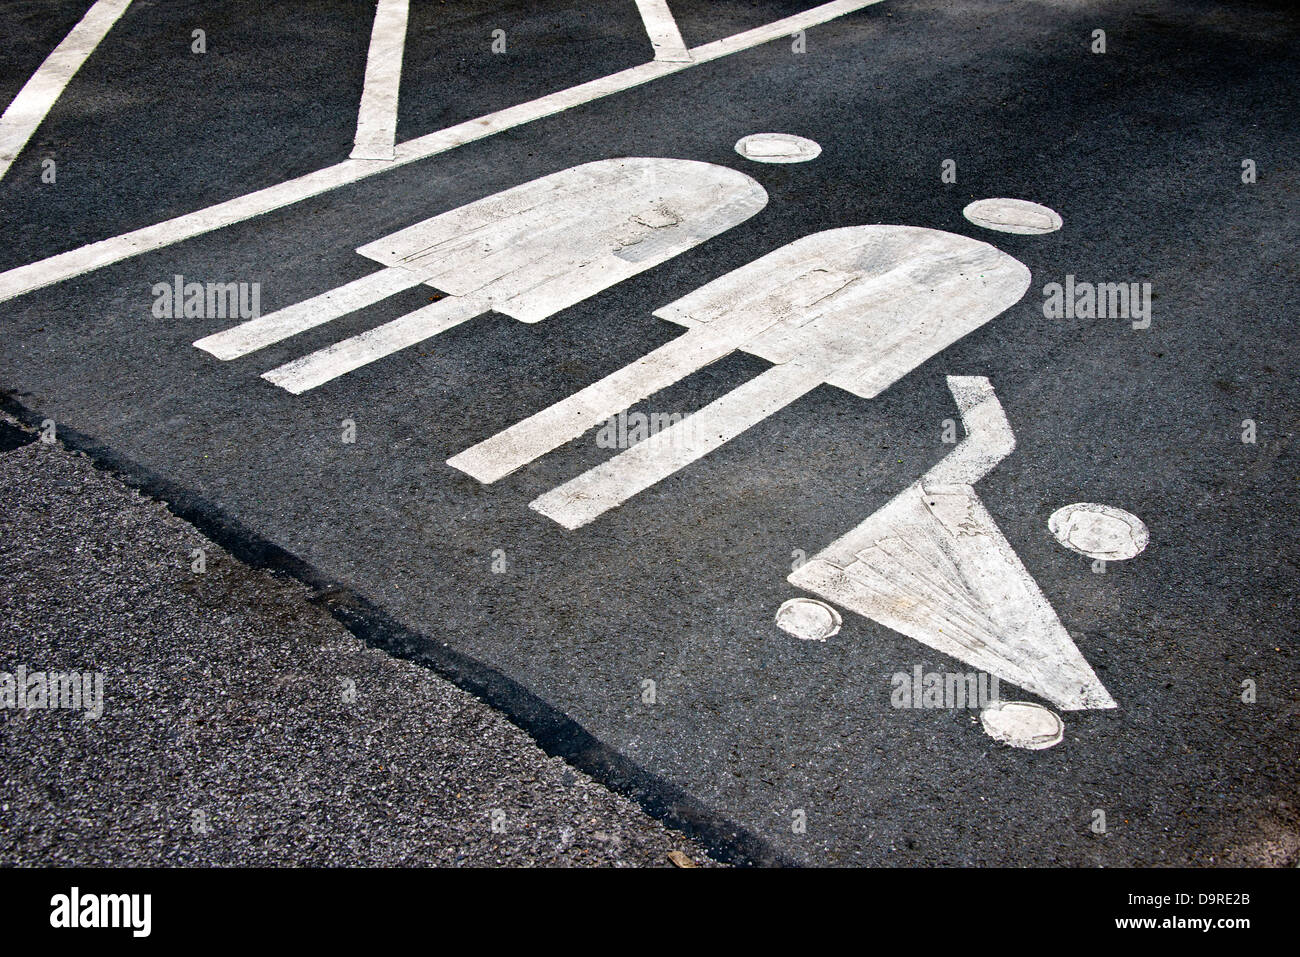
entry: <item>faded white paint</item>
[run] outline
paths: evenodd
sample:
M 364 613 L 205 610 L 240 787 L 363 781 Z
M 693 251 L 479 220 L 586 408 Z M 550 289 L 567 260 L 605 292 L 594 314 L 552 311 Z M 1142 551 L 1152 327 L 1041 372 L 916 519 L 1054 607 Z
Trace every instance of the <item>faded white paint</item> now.
M 613 402 L 641 398 L 738 348 L 774 363 L 772 368 L 692 415 L 689 430 L 675 425 L 539 498 L 531 506 L 569 528 L 579 527 L 735 437 L 821 384 L 828 383 L 870 399 L 953 342 L 1016 303 L 1028 288 L 1029 270 L 1012 257 L 990 245 L 954 234 L 910 226 L 864 226 L 825 231 L 796 241 L 722 277 L 655 313 L 691 331 L 623 372 L 558 404 L 560 410 L 543 412 L 451 460 L 452 465 L 489 480 L 531 460 L 523 458 L 558 446 L 610 414 Z
M 393 320 L 264 373 L 264 379 L 294 394 L 300 394 L 356 369 L 445 331 L 487 311 L 489 303 L 479 298 L 450 296 Z
M 811 161 L 821 154 L 821 146 L 812 140 L 788 134 L 778 133 L 760 133 L 745 136 L 735 144 L 735 150 L 742 156 L 753 161 L 764 163 L 799 163 Z
M 838 633 L 842 624 L 842 619 L 838 611 L 826 603 L 804 597 L 789 599 L 781 605 L 776 616 L 776 624 L 786 632 L 802 640 L 824 641 Z
M 963 210 L 963 214 L 970 222 L 987 229 L 1014 234 L 1039 235 L 1059 230 L 1063 224 L 1062 218 L 1053 210 L 1045 206 L 1027 201 L 1007 198 L 993 198 L 972 202 Z
M 131 0 L 97 0 L 57 47 L 50 54 L 19 92 L 0 118 L 0 178 L 1 180 L 78 70 L 130 5 Z
M 357 252 L 384 265 L 414 272 L 426 283 L 454 295 L 483 298 L 496 311 L 525 322 L 537 322 L 664 261 L 748 219 L 766 206 L 768 195 L 752 177 L 723 166 L 681 159 L 631 157 L 590 162 L 545 176 L 444 213 L 359 248 Z
M 200 339 L 192 344 L 223 360 L 232 360 L 375 303 L 421 283 L 419 275 L 400 269 L 385 269 L 349 283 L 281 310 L 253 319 L 218 333 Z
M 357 253 L 384 264 L 396 278 L 374 282 L 378 293 L 388 284 L 398 288 L 422 282 L 452 294 L 444 300 L 266 373 L 265 379 L 298 394 L 491 310 L 528 322 L 537 322 L 676 255 L 749 218 L 765 206 L 768 196 L 757 182 L 736 170 L 701 162 L 659 158 L 624 158 L 588 163 L 534 180 L 431 218 L 359 248 Z M 308 310 L 294 306 L 289 317 L 273 314 L 200 341 L 234 351 L 251 341 L 264 344 L 279 331 L 288 335 L 309 323 Z M 365 303 L 373 290 L 363 287 L 356 295 Z M 324 320 L 334 317 L 337 307 L 331 302 Z
M 0 302 L 29 292 L 120 261 L 229 226 L 411 162 L 422 160 L 469 143 L 652 81 L 786 36 L 866 7 L 881 0 L 834 0 L 795 15 L 691 49 L 690 62 L 653 61 L 398 144 L 392 163 L 354 159 L 190 213 L 0 273 Z
M 654 59 L 658 61 L 679 62 L 690 62 L 691 56 L 689 51 L 686 47 L 666 0 L 635 0 L 654 51 Z
M 351 158 L 356 159 L 393 160 L 395 156 L 396 128 L 403 56 L 408 18 L 408 0 L 378 0 L 369 49 L 356 133 Z
M 838 539 L 788 576 L 791 583 L 869 618 L 992 675 L 1033 692 L 1068 710 L 1116 707 L 1113 700 L 1072 641 L 1051 606 L 971 487 L 1014 448 L 1014 437 L 988 380 L 982 377 L 949 377 L 949 382 L 968 436 L 941 462 L 847 534 Z
M 1119 561 L 1133 558 L 1145 549 L 1149 540 L 1149 530 L 1138 517 L 1124 510 L 1105 505 L 1090 503 L 1076 503 L 1057 510 L 1049 518 L 1049 530 L 1064 547 L 1088 557 L 1108 561 Z
M 817 369 L 801 362 L 789 362 L 772 368 L 714 401 L 690 418 L 657 433 L 602 464 L 531 501 L 531 508 L 572 530 L 590 522 L 741 434 L 825 381 Z
M 1031 750 L 1039 750 L 1053 747 L 1063 739 L 1064 725 L 1060 717 L 1049 709 L 1031 702 L 996 702 L 981 712 L 980 719 L 985 732 L 996 740 L 1013 747 Z

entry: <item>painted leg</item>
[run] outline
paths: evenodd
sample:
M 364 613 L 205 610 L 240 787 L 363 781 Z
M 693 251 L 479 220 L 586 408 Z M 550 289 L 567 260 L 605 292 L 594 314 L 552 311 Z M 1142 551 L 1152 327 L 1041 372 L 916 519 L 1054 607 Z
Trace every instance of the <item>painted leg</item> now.
M 399 268 L 388 268 L 286 308 L 248 321 L 196 341 L 193 345 L 223 360 L 232 360 L 375 303 L 421 283 L 421 279 L 413 272 Z
M 734 351 L 737 344 L 735 335 L 722 337 L 713 330 L 702 328 L 687 332 L 599 381 L 525 419 L 449 459 L 448 464 L 486 484 L 494 482 L 568 442 L 622 410 L 679 381 L 694 372 Z
M 824 374 L 794 361 L 773 367 L 709 404 L 703 409 L 533 501 L 529 506 L 571 530 L 586 524 L 645 489 L 700 458 L 802 396 L 824 381 Z
M 450 296 L 384 324 L 267 372 L 261 377 L 295 394 L 300 394 L 349 372 L 436 335 L 487 311 L 490 307 L 486 302 L 472 298 Z

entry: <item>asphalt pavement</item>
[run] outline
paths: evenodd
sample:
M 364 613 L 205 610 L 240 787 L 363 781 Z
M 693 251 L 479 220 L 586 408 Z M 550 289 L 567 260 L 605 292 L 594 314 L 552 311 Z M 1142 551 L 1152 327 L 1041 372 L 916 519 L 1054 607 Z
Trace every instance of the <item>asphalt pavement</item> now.
M 390 169 L 200 236 L 140 253 L 0 302 L 0 381 L 9 411 L 157 499 L 240 562 L 305 582 L 370 651 L 295 624 L 294 641 L 255 645 L 258 618 L 286 615 L 300 589 L 252 585 L 240 636 L 194 621 L 204 601 L 112 622 L 94 635 L 97 660 L 124 673 L 149 644 L 189 668 L 273 681 L 286 707 L 321 691 L 341 655 L 385 678 L 363 700 L 397 752 L 393 788 L 441 763 L 398 734 L 437 673 L 479 696 L 540 745 L 730 861 L 811 864 L 1064 865 L 1294 863 L 1299 845 L 1296 608 L 1297 526 L 1295 272 L 1300 22 L 1286 3 L 883 1 L 829 20 Z M 654 311 L 757 257 L 820 230 L 875 224 L 918 226 L 980 239 L 1015 257 L 1033 277 L 1023 299 L 870 399 L 825 384 L 587 525 L 565 530 L 528 503 L 611 456 L 592 430 L 491 486 L 445 460 L 680 335 Z M 3 272 L 346 161 L 363 86 L 372 4 L 327 0 L 311 3 L 134 3 L 78 73 L 0 184 Z M 376 272 L 356 248 L 483 197 L 587 162 L 628 156 L 687 158 L 741 171 L 762 185 L 769 202 L 746 222 L 533 325 L 491 312 L 298 396 L 273 386 L 261 373 L 426 305 L 439 293 L 419 286 L 238 359 L 223 362 L 191 345 L 231 322 L 155 315 L 159 282 L 257 283 L 264 315 Z M 1064 740 L 1041 752 L 1008 748 L 984 734 L 977 710 L 892 708 L 892 674 L 970 668 L 869 618 L 846 611 L 837 635 L 803 642 L 775 626 L 793 566 L 856 526 L 946 457 L 945 421 L 959 419 L 945 376 L 987 376 L 1017 444 L 976 486 L 980 499 L 1118 707 L 1062 712 Z M 645 63 L 653 53 L 633 3 L 414 3 L 408 28 L 397 143 Z M 1048 517 L 1075 502 L 1103 503 L 1139 516 L 1151 533 L 1145 551 L 1099 570 L 1051 536 Z M 12 97 L 86 4 L 22 2 L 0 9 L 0 94 Z M 1151 321 L 1045 315 L 1046 286 L 1068 280 L 1151 284 Z M 712 42 L 815 7 L 813 3 L 674 2 L 670 5 L 688 47 Z M 637 404 L 645 413 L 690 413 L 766 371 L 769 361 L 738 351 Z M 519 861 L 571 815 L 559 762 L 519 757 L 507 769 L 537 768 L 527 807 L 545 823 L 510 847 L 476 835 L 473 853 Z M 1060 214 L 1062 228 L 1035 236 L 985 230 L 962 216 L 969 202 L 994 196 L 1033 201 Z M 756 164 L 734 150 L 744 135 L 792 133 L 821 147 L 810 163 Z M 27 445 L 4 456 L 6 496 L 36 509 L 53 491 L 28 485 L 47 448 Z M 637 839 L 629 860 L 658 861 L 674 838 L 631 820 L 619 798 L 584 791 Z M 19 596 L 41 592 L 8 582 L 7 658 L 40 659 Z M 505 719 L 458 698 L 465 734 L 517 735 Z M 363 721 L 319 765 L 356 768 Z M 9 519 L 28 532 L 3 542 L 9 569 L 37 547 L 28 519 Z M 73 831 L 89 859 L 118 846 L 88 825 Z M 79 520 L 108 527 L 128 507 L 110 496 Z M 223 783 L 235 803 L 260 792 L 251 768 Z M 335 796 L 330 805 L 356 825 L 384 812 Z M 91 577 L 48 585 L 65 601 L 97 594 Z M 414 825 L 369 860 L 407 860 Z M 52 859 L 54 841 L 25 833 L 23 859 Z M 70 532 L 39 544 L 47 566 L 77 539 Z M 456 723 L 418 741 L 447 757 Z M 455 811 L 476 827 L 484 793 Z M 207 53 L 191 53 L 192 30 L 205 29 Z
M 7 866 L 674 866 L 670 853 L 701 867 L 713 864 L 704 850 L 538 745 L 495 709 L 424 668 L 365 645 L 328 614 L 329 599 L 288 578 L 249 568 L 151 499 L 78 454 L 25 433 L 26 443 L 0 453 L 0 656 L 35 670 L 101 675 L 102 697 L 98 708 L 6 710 L 0 720 L 3 801 L 0 805 L 0 861 Z

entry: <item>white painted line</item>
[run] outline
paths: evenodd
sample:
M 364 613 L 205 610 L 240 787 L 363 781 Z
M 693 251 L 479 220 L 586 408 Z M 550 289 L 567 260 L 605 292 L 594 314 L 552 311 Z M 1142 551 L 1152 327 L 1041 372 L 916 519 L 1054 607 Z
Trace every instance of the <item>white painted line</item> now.
M 949 456 L 872 515 L 793 572 L 788 581 L 992 675 L 1038 694 L 1064 709 L 1111 708 L 1117 706 L 1068 635 L 1052 607 L 976 495 L 972 484 L 1015 448 L 1014 436 L 988 380 L 982 377 L 948 377 L 968 435 Z
M 691 55 L 684 42 L 666 1 L 667 0 L 636 0 L 637 6 L 652 44 L 656 61 L 681 62 L 690 62 Z
M 0 273 L 0 302 L 123 260 L 207 233 L 317 195 L 389 167 L 371 161 L 349 160 L 343 163 L 182 216 L 78 248 L 37 262 Z
M 393 160 L 395 156 L 396 127 L 402 64 L 408 17 L 408 0 L 378 0 L 369 49 L 362 96 L 360 103 L 357 128 L 351 159 Z
M 232 360 L 375 303 L 421 283 L 420 275 L 402 269 L 390 268 L 361 278 L 323 294 L 245 322 L 223 331 L 200 339 L 192 344 L 222 360 Z
M 1015 450 L 1015 437 L 1003 410 L 987 378 L 947 376 L 947 384 L 960 412 L 967 438 L 925 474 L 927 483 L 941 485 L 975 485 Z
M 411 279 L 477 302 L 479 311 L 493 310 L 525 322 L 538 322 L 621 281 L 661 263 L 749 218 L 767 205 L 767 194 L 755 180 L 731 168 L 689 160 L 632 157 L 587 163 L 525 183 L 426 220 L 359 248 L 358 252 Z M 267 374 L 266 378 L 298 393 L 450 328 L 436 317 L 426 324 L 407 316 L 332 348 Z M 292 324 L 307 323 L 311 303 L 293 310 Z M 278 333 L 289 323 L 269 317 L 268 325 Z M 340 313 L 332 311 L 311 323 L 327 321 Z
M 299 394 L 379 359 L 427 339 L 485 312 L 490 307 L 484 300 L 449 296 L 370 330 L 264 373 L 262 377 L 294 394 Z
M 571 530 L 583 526 L 647 488 L 702 457 L 815 388 L 825 380 L 819 370 L 793 361 L 770 369 L 729 392 L 696 413 L 534 500 L 529 506 Z
M 776 22 L 692 49 L 691 63 L 654 61 L 398 144 L 394 161 L 351 160 L 206 208 L 0 273 L 0 302 L 143 253 L 162 248 L 246 220 L 403 165 L 434 156 L 457 147 L 698 65 L 778 39 L 880 2 L 876 0 L 835 0 Z
M 5 174 L 75 74 L 130 5 L 131 0 L 98 0 L 40 66 L 0 117 L 0 179 Z

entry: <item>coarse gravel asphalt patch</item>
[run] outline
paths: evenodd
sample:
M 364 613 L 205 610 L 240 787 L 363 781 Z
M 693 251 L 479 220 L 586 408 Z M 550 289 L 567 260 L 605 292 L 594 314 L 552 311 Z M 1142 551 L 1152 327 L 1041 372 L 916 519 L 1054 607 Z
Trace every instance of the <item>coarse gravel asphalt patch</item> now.
M 370 647 L 335 621 L 302 584 L 242 565 L 168 510 L 62 446 L 31 441 L 0 455 L 0 670 L 101 672 L 104 676 L 104 716 L 94 721 L 75 711 L 0 709 L 0 760 L 4 778 L 0 822 L 0 863 L 7 865 L 670 865 L 669 852 L 680 851 L 701 866 L 713 863 L 700 847 L 552 755 L 485 703 L 418 665 Z M 194 549 L 204 549 L 205 572 L 193 572 Z

